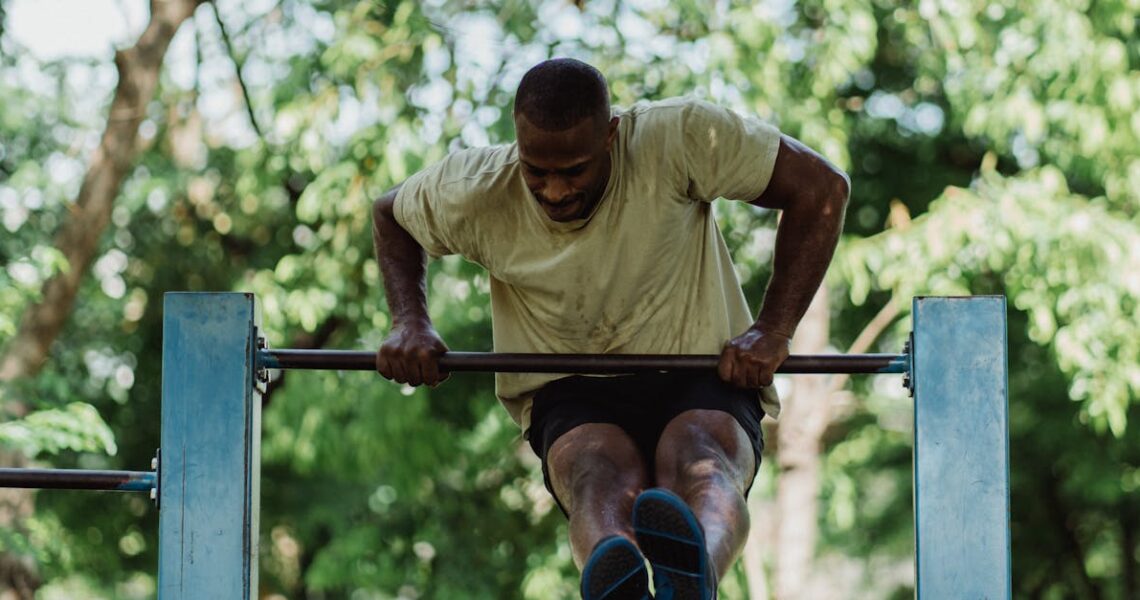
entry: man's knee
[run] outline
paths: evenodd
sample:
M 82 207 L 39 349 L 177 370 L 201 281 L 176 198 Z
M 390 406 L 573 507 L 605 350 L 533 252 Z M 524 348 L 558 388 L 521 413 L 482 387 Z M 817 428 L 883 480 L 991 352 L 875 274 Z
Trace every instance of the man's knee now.
M 634 496 L 648 485 L 648 476 L 644 460 L 632 440 L 618 426 L 607 424 L 587 424 L 575 428 L 558 438 L 550 448 L 547 458 L 547 466 L 554 492 L 568 511 L 573 511 L 577 501 L 589 502 L 600 494 Z
M 668 424 L 659 440 L 656 452 L 656 476 L 659 485 L 672 488 L 726 484 L 730 484 L 743 494 L 755 475 L 756 466 L 751 441 L 734 417 L 728 413 L 714 410 L 691 410 L 679 415 Z

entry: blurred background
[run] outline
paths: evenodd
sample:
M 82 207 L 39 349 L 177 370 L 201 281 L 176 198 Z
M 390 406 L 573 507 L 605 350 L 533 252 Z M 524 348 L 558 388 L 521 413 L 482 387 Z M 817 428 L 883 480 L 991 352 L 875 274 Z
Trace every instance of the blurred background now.
M 572 56 L 593 63 L 609 77 L 615 104 L 691 94 L 770 121 L 849 172 L 854 185 L 844 236 L 827 279 L 797 336 L 795 352 L 901 352 L 913 295 L 1003 294 L 1008 297 L 1013 595 L 1018 598 L 1140 599 L 1140 422 L 1140 0 L 453 1 L 239 0 L 0 0 L 0 463 L 10 465 L 146 470 L 158 444 L 162 294 L 185 289 L 255 292 L 271 347 L 375 349 L 389 325 L 370 240 L 370 199 L 452 149 L 512 141 L 510 104 L 521 74 L 547 56 Z M 260 596 L 265 599 L 574 598 L 578 590 L 563 519 L 544 491 L 536 460 L 494 398 L 490 375 L 457 375 L 435 390 L 412 390 L 367 373 L 291 372 L 272 381 L 264 398 Z M 722 584 L 723 599 L 910 598 L 914 588 L 911 463 L 912 410 L 898 377 L 780 377 L 786 415 L 768 424 L 764 462 L 750 499 L 754 523 L 745 555 Z M 0 598 L 152 598 L 155 592 L 157 511 L 143 495 L 1 490 Z M 431 316 L 452 349 L 491 350 L 487 278 L 479 268 L 453 257 L 432 262 L 428 284 Z M 777 214 L 722 200 L 716 210 L 755 308 L 768 277 Z

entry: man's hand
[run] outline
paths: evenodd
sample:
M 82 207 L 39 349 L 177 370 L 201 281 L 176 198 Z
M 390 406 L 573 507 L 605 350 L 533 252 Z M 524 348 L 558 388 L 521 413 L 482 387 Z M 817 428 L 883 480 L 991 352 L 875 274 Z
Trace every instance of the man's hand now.
M 790 337 L 776 333 L 766 333 L 754 326 L 741 335 L 729 341 L 722 351 L 718 367 L 718 373 L 722 380 L 732 383 L 741 388 L 758 389 L 772 384 L 775 371 L 790 354 Z
M 430 323 L 419 323 L 412 325 L 395 326 L 378 351 L 376 357 L 376 370 L 387 379 L 415 386 L 424 384 L 434 386 L 446 379 L 449 374 L 439 370 L 439 357 L 449 349 Z

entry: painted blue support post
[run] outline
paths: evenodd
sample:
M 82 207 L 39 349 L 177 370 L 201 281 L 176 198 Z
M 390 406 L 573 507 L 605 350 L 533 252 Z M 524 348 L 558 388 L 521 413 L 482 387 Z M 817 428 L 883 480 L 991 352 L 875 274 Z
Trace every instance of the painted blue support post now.
M 1009 463 L 1006 304 L 1003 296 L 960 298 L 915 297 L 913 306 L 912 381 L 915 404 L 914 485 L 916 549 L 916 596 L 921 600 L 956 598 L 972 600 L 1011 598 L 1011 573 L 1009 515 Z
M 159 475 L 160 531 L 158 595 L 161 600 L 222 599 L 248 600 L 256 597 L 260 467 L 260 395 L 256 392 L 254 355 L 257 349 L 253 295 L 237 293 L 169 293 L 165 298 L 162 380 L 162 420 Z

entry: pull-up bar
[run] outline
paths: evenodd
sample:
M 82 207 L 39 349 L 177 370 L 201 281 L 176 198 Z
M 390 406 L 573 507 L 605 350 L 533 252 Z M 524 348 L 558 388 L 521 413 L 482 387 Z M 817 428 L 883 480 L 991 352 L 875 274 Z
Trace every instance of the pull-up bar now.
M 260 484 L 261 405 L 257 383 L 265 369 L 374 370 L 375 353 L 320 350 L 268 350 L 260 348 L 254 299 L 250 294 L 174 293 L 165 297 L 163 353 L 161 451 L 152 472 L 0 469 L 0 487 L 21 487 L 150 491 L 160 503 L 158 597 L 163 600 L 252 599 L 257 597 Z M 791 355 L 777 371 L 783 373 L 900 373 L 914 398 L 915 585 L 917 598 L 1011 598 L 1006 313 L 1004 297 L 943 298 L 919 297 L 913 303 L 913 330 L 906 354 Z M 511 354 L 448 352 L 439 361 L 443 371 L 476 371 L 605 374 L 671 370 L 714 370 L 720 358 L 714 355 L 607 355 Z
M 719 359 L 718 355 L 645 355 L 623 354 L 541 354 L 448 352 L 441 356 L 439 363 L 442 370 L 452 372 L 544 373 L 614 374 L 659 371 L 704 371 L 716 369 Z M 850 355 L 791 355 L 776 371 L 780 373 L 799 374 L 842 373 L 905 373 L 907 369 L 907 354 L 854 354 Z M 373 352 L 286 349 L 282 350 L 262 350 L 257 356 L 259 368 L 274 369 L 374 370 L 376 356 Z
M 64 469 L 0 468 L 0 487 L 84 490 L 129 491 L 149 491 L 156 487 L 156 472 L 104 470 Z

